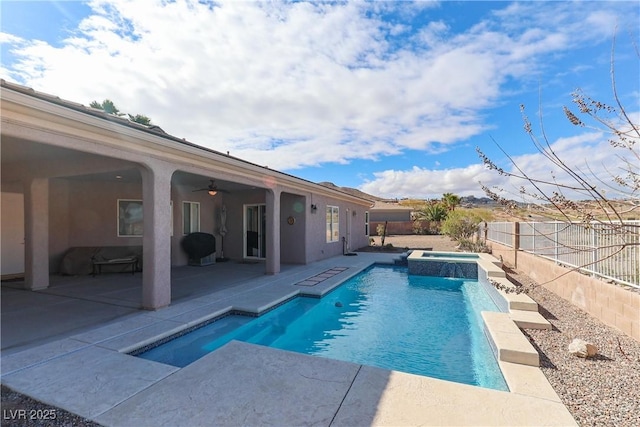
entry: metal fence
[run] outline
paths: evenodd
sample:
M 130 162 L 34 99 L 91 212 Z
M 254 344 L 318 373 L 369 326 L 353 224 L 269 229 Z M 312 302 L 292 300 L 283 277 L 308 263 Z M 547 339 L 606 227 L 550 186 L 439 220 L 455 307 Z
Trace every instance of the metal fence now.
M 519 250 L 531 253 L 589 274 L 634 287 L 640 288 L 640 221 L 627 221 L 623 223 L 600 223 L 528 222 L 519 222 Z M 514 236 L 514 223 L 497 222 L 487 224 L 487 239 L 513 248 Z
M 487 232 L 486 236 L 487 240 L 496 242 L 509 247 L 513 247 L 513 235 L 514 223 L 510 222 L 492 222 L 487 224 L 486 232 Z

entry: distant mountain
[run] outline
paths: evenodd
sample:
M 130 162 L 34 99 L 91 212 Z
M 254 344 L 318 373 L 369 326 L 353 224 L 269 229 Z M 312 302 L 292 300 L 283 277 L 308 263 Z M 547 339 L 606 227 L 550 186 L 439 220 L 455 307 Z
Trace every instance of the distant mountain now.
M 382 198 L 368 194 L 354 188 L 346 187 L 340 187 L 330 182 L 320 182 L 317 184 L 336 190 L 341 191 L 350 195 L 374 201 L 380 201 L 384 199 Z
M 391 200 L 368 194 L 354 188 L 346 187 L 340 187 L 331 182 L 320 182 L 317 184 L 358 197 L 374 201 L 389 201 Z M 460 200 L 460 206 L 469 208 L 476 207 L 481 207 L 492 208 L 498 206 L 498 203 L 487 197 L 462 196 Z M 395 202 L 399 201 L 395 198 Z
M 462 206 L 466 205 L 470 205 L 472 207 L 476 206 L 480 206 L 493 207 L 499 205 L 495 201 L 487 197 L 482 197 L 478 198 L 474 196 L 462 196 L 461 199 L 461 204 Z

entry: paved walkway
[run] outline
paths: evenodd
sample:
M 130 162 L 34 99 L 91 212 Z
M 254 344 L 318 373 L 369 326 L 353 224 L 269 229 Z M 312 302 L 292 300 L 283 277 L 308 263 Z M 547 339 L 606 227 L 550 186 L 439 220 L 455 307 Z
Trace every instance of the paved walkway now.
M 302 292 L 320 296 L 374 262 L 389 262 L 396 254 L 362 253 L 353 257 L 336 257 L 305 266 L 293 266 L 274 276 L 245 277 L 226 286 L 196 285 L 197 279 L 192 276 L 193 286 L 189 296 L 167 308 L 153 312 L 137 312 L 78 333 L 71 331 L 62 339 L 8 354 L 2 352 L 2 383 L 19 392 L 108 426 L 251 425 L 471 425 L 576 425 L 571 416 L 559 399 L 533 396 L 526 390 L 515 392 L 502 392 L 344 362 L 303 355 L 234 341 L 182 369 L 130 356 L 127 352 L 233 309 L 258 312 Z M 329 269 L 333 273 L 310 287 L 308 279 L 318 278 Z

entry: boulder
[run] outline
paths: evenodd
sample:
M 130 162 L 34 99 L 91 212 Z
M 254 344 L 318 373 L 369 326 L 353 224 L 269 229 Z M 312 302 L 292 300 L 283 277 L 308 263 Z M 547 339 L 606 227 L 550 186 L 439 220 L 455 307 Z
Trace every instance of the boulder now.
M 569 353 L 575 356 L 584 358 L 596 356 L 598 349 L 594 344 L 588 342 L 581 339 L 576 338 L 569 344 L 568 349 Z

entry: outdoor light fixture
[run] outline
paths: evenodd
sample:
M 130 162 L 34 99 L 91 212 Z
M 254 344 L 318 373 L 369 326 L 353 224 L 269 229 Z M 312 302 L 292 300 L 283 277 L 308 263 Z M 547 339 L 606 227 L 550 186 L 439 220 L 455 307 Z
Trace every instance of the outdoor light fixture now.
M 218 192 L 224 193 L 228 192 L 226 190 L 222 189 L 218 189 L 217 185 L 215 184 L 215 180 L 211 179 L 210 178 L 210 183 L 206 188 L 202 188 L 193 190 L 193 192 L 203 191 L 207 191 L 210 196 L 214 196 L 219 193 Z
M 317 210 L 317 205 L 315 204 L 311 204 L 311 211 L 314 212 Z

